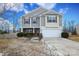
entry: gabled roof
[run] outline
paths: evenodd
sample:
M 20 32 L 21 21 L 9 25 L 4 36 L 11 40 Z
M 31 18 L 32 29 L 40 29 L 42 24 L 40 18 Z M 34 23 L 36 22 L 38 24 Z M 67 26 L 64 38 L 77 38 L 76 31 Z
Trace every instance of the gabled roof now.
M 42 15 L 50 13 L 51 14 L 61 15 L 63 15 L 59 13 L 54 10 L 48 10 L 44 8 L 40 7 L 38 8 L 33 10 L 25 15 L 23 16 L 30 17 L 37 16 L 38 15 Z

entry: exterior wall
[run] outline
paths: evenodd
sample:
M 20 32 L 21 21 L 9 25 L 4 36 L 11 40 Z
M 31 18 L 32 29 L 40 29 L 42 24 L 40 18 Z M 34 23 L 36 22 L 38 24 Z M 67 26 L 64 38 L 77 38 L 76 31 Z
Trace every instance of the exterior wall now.
M 46 14 L 45 19 L 43 17 L 41 21 L 43 25 L 42 24 L 41 30 L 41 34 L 42 32 L 43 37 L 61 37 L 62 28 L 62 24 L 59 23 L 63 23 L 61 21 L 61 19 L 59 15 L 54 15 L 57 16 L 57 23 L 47 23 L 47 16 Z
M 30 24 L 23 24 L 23 28 L 30 28 Z
M 28 23 L 24 24 L 24 20 L 22 18 L 22 23 L 23 21 L 22 25 L 22 29 L 25 28 L 40 28 L 40 31 L 43 35 L 43 37 L 61 37 L 62 28 L 60 27 L 62 27 L 60 15 L 58 14 L 54 14 L 56 13 L 51 11 L 45 12 L 48 10 L 46 10 L 38 9 L 40 10 L 32 11 L 32 13 L 28 13 L 30 14 L 23 16 L 27 18 L 30 17 L 30 18 L 33 17 L 38 17 L 39 15 L 40 19 L 37 20 L 37 24 L 32 24 L 33 19 L 32 21 L 32 19 L 29 20 L 31 20 L 30 23 L 31 24 L 26 24 Z M 52 15 L 57 16 L 57 23 L 48 23 L 47 20 L 47 15 Z
M 45 16 L 41 16 L 41 26 L 45 26 Z
M 57 16 L 57 23 L 47 23 L 47 16 L 41 16 L 41 26 L 52 27 L 59 27 L 60 25 L 59 26 L 60 22 L 59 16 Z M 40 27 L 40 19 L 38 19 L 36 24 L 33 24 L 32 22 L 33 20 L 31 18 L 31 28 L 35 28 L 33 27 L 38 28 Z M 24 20 L 23 22 L 23 28 L 30 28 L 30 24 L 26 24 L 28 23 L 24 24 Z

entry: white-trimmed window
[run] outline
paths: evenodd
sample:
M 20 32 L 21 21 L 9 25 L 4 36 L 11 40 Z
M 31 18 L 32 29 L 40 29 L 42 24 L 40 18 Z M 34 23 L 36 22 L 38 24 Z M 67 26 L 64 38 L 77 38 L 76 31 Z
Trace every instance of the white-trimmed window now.
M 37 24 L 38 23 L 38 19 L 40 19 L 40 17 L 33 17 L 32 20 L 32 24 Z
M 30 24 L 30 18 L 26 19 L 24 17 L 24 24 Z
M 51 15 L 52 16 L 48 15 L 50 16 L 47 16 L 47 22 L 50 23 L 57 23 L 57 16 L 55 16 Z
M 32 24 L 36 24 L 37 22 L 36 17 L 33 17 L 32 20 Z

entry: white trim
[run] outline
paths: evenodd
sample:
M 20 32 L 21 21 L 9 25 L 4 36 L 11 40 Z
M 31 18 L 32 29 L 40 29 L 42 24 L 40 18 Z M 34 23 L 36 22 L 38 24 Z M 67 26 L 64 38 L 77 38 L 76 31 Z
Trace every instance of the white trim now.
M 45 17 L 45 27 L 47 23 L 47 14 Z
M 23 32 L 23 21 L 22 19 L 21 26 L 21 32 Z
M 30 29 L 31 27 L 31 17 L 30 19 Z
M 21 32 L 23 32 L 23 28 L 21 28 Z
M 58 20 L 58 16 L 56 15 L 47 15 L 48 18 L 48 16 L 51 17 L 52 16 L 57 17 L 57 19 L 56 17 L 57 22 L 53 22 L 53 23 L 57 23 L 59 19 Z M 50 23 L 50 22 L 46 22 L 49 23 Z M 46 20 L 48 21 L 48 19 Z
M 27 16 L 31 16 L 32 17 L 38 15 L 43 15 L 50 12 L 53 14 L 61 15 L 63 15 L 54 10 L 49 10 L 42 7 L 39 7 L 31 11 L 25 15 L 24 14 L 25 18 Z
M 41 15 L 40 17 L 40 28 L 41 26 Z
M 34 28 L 33 29 L 33 33 L 35 33 Z

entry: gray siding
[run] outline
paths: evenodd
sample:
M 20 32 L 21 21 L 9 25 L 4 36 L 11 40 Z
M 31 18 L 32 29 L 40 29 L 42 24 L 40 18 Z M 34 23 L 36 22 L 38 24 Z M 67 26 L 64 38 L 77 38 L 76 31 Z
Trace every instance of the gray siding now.
M 23 24 L 23 28 L 30 28 L 30 24 Z
M 59 16 L 59 26 L 62 26 L 62 16 Z
M 45 16 L 41 16 L 41 26 L 45 26 Z

